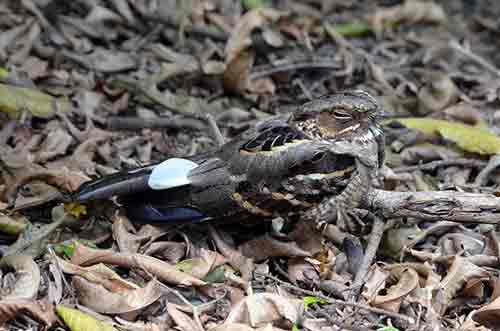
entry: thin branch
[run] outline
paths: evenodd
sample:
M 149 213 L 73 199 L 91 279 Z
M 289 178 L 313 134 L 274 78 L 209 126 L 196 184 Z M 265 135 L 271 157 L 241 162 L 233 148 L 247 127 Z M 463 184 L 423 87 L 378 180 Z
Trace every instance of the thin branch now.
M 372 230 L 369 239 L 367 247 L 360 266 L 356 274 L 354 281 L 352 285 L 353 291 L 351 292 L 353 297 L 359 295 L 366 277 L 368 270 L 372 263 L 375 257 L 383 235 L 384 231 L 384 226 L 385 224 L 382 219 L 373 214 L 372 213 L 373 219 Z
M 319 292 L 312 291 L 303 289 L 299 287 L 289 283 L 281 280 L 271 275 L 267 274 L 258 274 L 264 277 L 271 279 L 279 283 L 283 286 L 301 293 L 308 295 L 317 297 L 322 299 L 332 304 L 336 304 L 342 306 L 347 306 L 365 310 L 376 314 L 383 315 L 397 319 L 405 322 L 411 324 L 412 324 L 416 321 L 413 318 L 408 316 L 386 310 L 365 305 L 356 303 L 348 302 L 331 298 L 324 295 Z
M 472 167 L 477 168 L 484 168 L 487 164 L 487 162 L 475 159 L 457 158 L 458 159 L 442 160 L 434 161 L 426 163 L 416 165 L 412 166 L 404 166 L 392 169 L 394 173 L 410 172 L 418 170 L 425 170 L 430 171 L 435 169 L 439 167 L 456 166 Z
M 481 223 L 496 224 L 500 223 L 500 199 L 492 194 L 468 193 L 452 191 L 401 192 L 397 192 L 373 189 L 367 195 L 363 204 L 365 208 L 374 211 L 380 211 L 384 217 L 388 218 L 405 217 L 413 217 L 429 221 L 450 221 L 462 223 Z

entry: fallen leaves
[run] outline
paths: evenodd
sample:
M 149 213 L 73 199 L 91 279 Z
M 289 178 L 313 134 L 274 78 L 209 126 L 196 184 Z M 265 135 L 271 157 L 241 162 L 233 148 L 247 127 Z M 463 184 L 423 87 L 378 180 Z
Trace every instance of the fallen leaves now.
M 0 269 L 11 268 L 16 272 L 17 279 L 12 290 L 7 295 L 0 295 L 0 300 L 31 300 L 36 298 L 41 282 L 41 278 L 40 269 L 31 256 L 23 255 L 11 255 L 5 256 L 0 260 Z
M 53 325 L 57 320 L 57 318 L 54 313 L 53 306 L 45 301 L 41 301 L 20 299 L 14 300 L 0 300 L 0 326 L 6 322 L 13 319 L 17 318 L 19 314 L 27 314 L 49 327 Z
M 75 275 L 72 280 L 72 284 L 77 291 L 79 302 L 89 308 L 99 313 L 112 314 L 121 314 L 136 311 L 144 308 L 156 301 L 161 295 L 161 286 L 158 281 L 154 280 L 147 283 L 143 288 L 131 289 L 114 293 L 108 290 L 101 285 L 89 281 L 84 278 Z M 106 302 L 103 305 L 103 298 L 106 298 Z
M 30 88 L 5 85 L 6 84 L 0 84 L 0 112 L 4 112 L 8 113 L 14 117 L 21 117 L 22 112 L 26 111 L 37 117 L 45 118 L 49 118 L 53 116 L 58 112 L 67 112 L 71 110 L 71 105 L 70 101 L 63 97 L 57 98 L 34 89 Z
M 61 317 L 65 324 L 69 327 L 71 331 L 82 331 L 87 330 L 112 331 L 117 330 L 111 324 L 97 320 L 97 319 L 87 314 L 76 309 L 69 308 L 59 304 L 56 308 L 57 314 Z
M 406 118 L 404 119 L 397 119 L 396 121 L 409 128 L 419 130 L 427 134 L 439 134 L 444 138 L 451 141 L 465 151 L 482 155 L 492 155 L 500 152 L 500 139 L 498 136 L 478 127 L 474 127 L 463 124 L 428 118 Z
M 174 266 L 153 257 L 140 254 L 117 253 L 110 250 L 102 250 L 89 248 L 78 243 L 75 248 L 75 252 L 71 260 L 71 263 L 84 266 L 99 263 L 104 263 L 127 268 L 137 268 L 157 277 L 159 280 L 183 286 L 198 286 L 205 285 L 205 282 L 186 273 L 177 270 Z
M 276 322 L 281 320 L 285 320 L 290 323 L 294 324 L 299 322 L 300 317 L 304 308 L 302 300 L 287 298 L 276 294 L 268 293 L 259 293 L 247 297 L 235 306 L 224 323 L 240 323 L 247 324 L 253 327 L 263 326 L 268 323 Z

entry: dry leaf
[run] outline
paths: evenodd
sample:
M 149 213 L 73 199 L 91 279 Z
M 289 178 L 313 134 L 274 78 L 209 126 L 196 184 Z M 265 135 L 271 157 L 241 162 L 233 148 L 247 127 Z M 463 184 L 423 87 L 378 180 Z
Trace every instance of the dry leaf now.
M 194 257 L 190 259 L 179 262 L 176 266 L 178 269 L 191 275 L 199 279 L 203 279 L 210 272 L 227 262 L 224 256 L 220 255 L 219 253 L 202 248 L 199 248 L 196 252 Z
M 241 272 L 241 276 L 243 280 L 248 281 L 252 278 L 252 274 L 254 269 L 254 264 L 253 259 L 246 257 L 238 251 L 226 243 L 219 233 L 212 227 L 209 227 L 210 234 L 216 245 L 218 249 L 224 257 L 226 257 L 230 265 Z
M 78 265 L 86 266 L 98 263 L 103 263 L 115 265 L 126 268 L 135 268 L 146 271 L 161 280 L 173 284 L 187 286 L 198 286 L 205 285 L 205 282 L 180 271 L 173 266 L 156 258 L 140 254 L 133 254 L 117 253 L 110 250 L 106 250 L 92 249 L 77 243 L 75 248 L 75 252 L 72 258 L 71 262 Z
M 473 279 L 483 278 L 488 276 L 488 272 L 484 269 L 477 266 L 466 259 L 461 257 L 454 257 L 453 262 L 448 273 L 439 284 L 436 289 L 436 292 L 433 298 L 433 307 L 440 315 L 444 314 L 449 304 L 458 292 L 465 284 L 467 282 Z
M 230 313 L 225 322 L 226 323 L 246 323 L 253 327 L 257 327 L 284 319 L 292 323 L 298 323 L 304 309 L 302 300 L 289 298 L 271 293 L 259 293 L 247 297 L 235 306 Z
M 287 241 L 289 242 L 281 241 L 269 235 L 268 233 L 262 236 L 243 243 L 239 248 L 243 255 L 253 258 L 256 261 L 261 261 L 271 257 L 308 257 L 312 255 L 308 252 L 303 250 L 293 241 Z
M 41 322 L 50 327 L 52 325 L 58 320 L 54 312 L 54 309 L 52 305 L 45 301 L 38 301 L 30 300 L 18 299 L 16 300 L 0 300 L 0 326 L 4 323 L 10 320 L 17 318 L 21 314 L 27 313 L 35 319 Z
M 72 284 L 77 291 L 79 302 L 97 312 L 108 314 L 120 314 L 135 311 L 146 307 L 156 301 L 161 295 L 161 285 L 157 280 L 153 280 L 147 283 L 145 287 L 116 293 L 110 292 L 101 285 L 90 282 L 78 275 L 73 278 Z
M 204 331 L 194 320 L 185 313 L 176 308 L 176 305 L 168 303 L 166 308 L 169 315 L 174 321 L 175 323 L 178 327 L 179 328 L 184 331 Z
M 101 285 L 108 290 L 114 292 L 121 292 L 140 288 L 133 283 L 123 279 L 114 271 L 101 263 L 87 267 L 83 267 L 73 264 L 58 257 L 56 257 L 56 262 L 65 274 L 77 275 L 91 282 Z
M 387 9 L 378 9 L 370 19 L 374 29 L 379 35 L 382 31 L 387 21 L 391 24 L 405 21 L 406 22 L 414 23 L 418 22 L 443 23 L 447 20 L 446 14 L 441 6 L 432 1 L 410 0 L 406 0 L 404 4 L 391 7 Z
M 250 35 L 253 30 L 258 27 L 262 27 L 277 20 L 287 13 L 271 8 L 258 8 L 247 12 L 246 14 L 241 17 L 228 40 L 225 48 L 226 60 L 227 64 L 231 62 L 251 45 Z
M 0 268 L 5 268 L 6 267 L 14 269 L 17 276 L 14 289 L 8 294 L 0 298 L 3 300 L 14 300 L 23 299 L 30 300 L 36 298 L 40 286 L 41 280 L 40 269 L 31 256 L 23 255 L 10 255 L 3 257 L 0 261 Z
M 371 304 L 375 306 L 379 306 L 397 312 L 403 299 L 415 289 L 419 286 L 419 276 L 417 272 L 413 269 L 409 268 L 403 268 L 397 269 L 393 268 L 390 273 L 390 277 L 397 279 L 397 283 L 387 289 L 387 294 L 383 295 L 378 295 L 372 300 Z

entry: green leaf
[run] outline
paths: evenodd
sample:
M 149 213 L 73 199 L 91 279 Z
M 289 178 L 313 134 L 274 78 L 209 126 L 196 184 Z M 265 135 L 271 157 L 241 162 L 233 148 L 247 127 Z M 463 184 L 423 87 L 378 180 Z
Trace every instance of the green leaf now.
M 207 274 L 202 280 L 208 283 L 222 283 L 226 280 L 225 273 L 225 269 L 223 265 L 221 265 Z
M 399 329 L 392 326 L 385 326 L 383 327 L 376 330 L 378 331 L 400 331 Z
M 303 299 L 304 305 L 306 309 L 310 308 L 313 304 L 326 304 L 329 302 L 321 298 L 312 296 L 305 296 L 307 297 L 303 297 Z
M 348 37 L 357 37 L 369 35 L 373 31 L 371 26 L 369 24 L 362 22 L 351 22 L 353 23 L 348 23 L 335 25 L 331 26 L 336 32 L 343 36 Z
M 9 74 L 8 70 L 4 69 L 6 68 L 0 67 L 0 78 L 7 78 Z
M 111 324 L 104 322 L 98 320 L 91 316 L 76 309 L 69 308 L 62 305 L 57 305 L 56 310 L 57 314 L 61 317 L 65 324 L 69 327 L 71 331 L 114 331 L 116 330 Z
M 471 126 L 459 123 L 427 118 L 405 118 L 403 119 L 394 119 L 398 122 L 409 128 L 418 130 L 427 134 L 439 134 L 444 138 L 453 142 L 459 147 L 465 151 L 482 155 L 491 155 L 500 153 L 500 137 L 499 137 L 485 129 L 484 126 Z
M 245 9 L 250 10 L 262 7 L 266 7 L 269 5 L 268 1 L 264 0 L 242 0 L 243 5 Z
M 29 223 L 27 219 L 21 216 L 8 216 L 1 214 L 0 215 L 0 232 L 2 232 L 11 235 L 18 235 L 25 230 Z
M 300 329 L 299 325 L 295 323 L 294 325 L 293 323 L 292 330 L 293 331 L 299 331 Z
M 176 268 L 180 271 L 187 272 L 189 273 L 193 268 L 193 260 L 191 259 L 187 259 L 181 261 L 176 264 Z
M 27 111 L 34 115 L 35 117 L 48 118 L 52 117 L 56 111 L 66 112 L 70 110 L 72 106 L 69 100 L 64 97 L 57 98 L 37 90 L 37 89 L 0 84 L 0 112 L 6 112 L 15 118 L 20 116 L 23 111 Z

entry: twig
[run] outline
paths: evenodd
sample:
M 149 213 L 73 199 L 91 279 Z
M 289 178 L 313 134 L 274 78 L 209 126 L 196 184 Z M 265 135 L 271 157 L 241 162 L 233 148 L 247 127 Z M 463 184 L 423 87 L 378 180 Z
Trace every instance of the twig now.
M 341 321 L 336 321 L 331 315 L 331 313 L 329 313 L 323 309 L 317 309 L 316 312 L 330 323 L 337 326 L 342 330 L 347 330 L 366 331 L 370 331 L 371 329 L 363 327 L 350 327 Z
M 161 282 L 159 282 L 161 286 L 171 293 L 172 293 L 178 297 L 184 304 L 190 307 L 191 307 L 193 316 L 195 322 L 199 328 L 199 330 L 205 330 L 201 322 L 198 311 L 198 307 L 190 302 L 181 294 L 176 290 L 169 287 Z
M 216 30 L 212 29 L 199 25 L 195 25 L 191 26 L 183 26 L 184 33 L 196 35 L 202 37 L 207 37 L 214 40 L 219 41 L 227 41 L 229 35 L 221 30 Z M 180 23 L 174 21 L 165 17 L 162 15 L 149 14 L 143 16 L 150 20 L 160 22 L 172 28 L 180 28 Z
M 486 185 L 487 182 L 491 173 L 500 166 L 500 155 L 493 155 L 495 156 L 491 157 L 487 165 L 483 169 L 477 176 L 474 183 L 477 187 Z
M 107 120 L 107 125 L 109 129 L 116 130 L 139 130 L 145 128 L 168 128 L 172 129 L 187 128 L 195 130 L 201 130 L 207 127 L 199 120 L 191 118 L 176 118 L 175 120 L 170 117 L 143 118 L 137 117 L 111 116 Z
M 410 172 L 418 170 L 433 170 L 438 167 L 457 166 L 461 166 L 479 168 L 484 168 L 488 163 L 480 160 L 461 158 L 457 158 L 457 159 L 432 161 L 428 163 L 420 164 L 412 166 L 405 166 L 392 169 L 394 173 Z
M 317 297 L 322 299 L 332 304 L 336 304 L 344 306 L 354 307 L 359 309 L 363 309 L 374 313 L 383 315 L 404 321 L 411 324 L 414 323 L 414 319 L 410 317 L 382 309 L 368 306 L 361 304 L 348 302 L 331 298 L 324 295 L 319 292 L 312 291 L 303 289 L 299 287 L 281 280 L 271 275 L 267 274 L 261 274 L 262 276 L 273 280 L 279 283 L 285 287 L 289 288 L 301 293 L 308 295 Z
M 384 226 L 385 224 L 382 219 L 373 214 L 373 221 L 372 230 L 369 239 L 367 247 L 360 266 L 357 272 L 353 283 L 351 287 L 354 289 L 351 292 L 351 299 L 358 296 L 361 291 L 363 283 L 368 272 L 368 270 L 374 259 L 376 254 L 384 232 Z
M 461 45 L 455 40 L 451 40 L 448 45 L 453 49 L 461 53 L 477 63 L 495 75 L 500 77 L 500 70 L 499 70 L 492 64 L 488 61 L 482 57 L 465 48 Z
M 223 145 L 224 145 L 225 141 L 224 137 L 221 132 L 216 122 L 216 121 L 212 115 L 207 113 L 206 115 L 205 113 L 205 117 L 210 129 L 212 137 L 214 138 L 217 143 L 219 147 Z
M 408 217 L 413 217 L 429 221 L 450 221 L 462 223 L 481 223 L 496 224 L 500 223 L 500 199 L 492 194 L 469 193 L 450 191 L 395 192 L 376 189 L 372 189 L 366 196 L 363 207 L 372 211 L 377 210 L 381 211 L 385 218 Z

